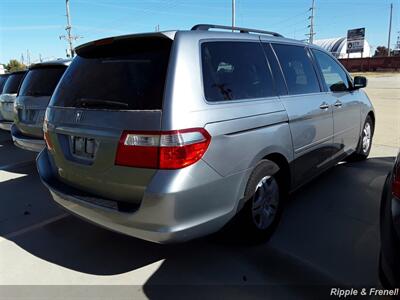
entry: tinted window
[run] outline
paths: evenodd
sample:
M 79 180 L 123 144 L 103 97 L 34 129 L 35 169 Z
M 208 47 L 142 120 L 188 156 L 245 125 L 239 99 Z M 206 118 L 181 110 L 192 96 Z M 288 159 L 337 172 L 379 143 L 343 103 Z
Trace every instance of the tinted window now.
M 25 74 L 25 72 L 21 73 L 11 74 L 7 81 L 6 81 L 5 85 L 3 89 L 3 93 L 12 94 L 13 94 L 17 93 L 18 89 L 23 78 Z
M 279 60 L 281 66 L 285 77 L 289 92 L 289 94 L 302 94 L 320 92 L 320 88 L 316 74 L 310 59 L 305 48 L 301 46 L 287 45 L 275 44 L 273 47 Z
M 287 89 L 282 73 L 281 69 L 278 62 L 275 54 L 272 49 L 270 44 L 264 43 L 263 42 L 264 49 L 267 56 L 268 60 L 274 79 L 276 90 L 278 91 L 279 95 L 287 95 Z
M 0 75 L 0 95 L 2 92 L 8 77 L 10 76 L 8 75 Z
M 321 69 L 325 83 L 328 89 L 332 91 L 343 91 L 348 90 L 349 86 L 349 82 L 346 73 L 335 60 L 325 53 L 321 51 L 313 49 L 312 50 Z
M 218 101 L 257 98 L 267 97 L 275 95 L 272 78 L 260 43 L 248 42 L 204 42 L 201 48 L 203 77 L 205 96 L 208 101 Z
M 171 40 L 159 38 L 138 38 L 133 40 L 121 40 L 97 46 L 90 46 L 79 51 L 77 56 L 66 71 L 60 83 L 54 92 L 50 105 L 66 107 L 100 108 L 137 110 L 162 109 L 162 100 L 171 44 Z
M 45 68 L 35 69 L 29 70 L 22 83 L 19 91 L 19 95 L 24 96 L 51 96 L 59 80 L 64 72 L 66 68 L 64 67 L 55 67 L 53 68 Z

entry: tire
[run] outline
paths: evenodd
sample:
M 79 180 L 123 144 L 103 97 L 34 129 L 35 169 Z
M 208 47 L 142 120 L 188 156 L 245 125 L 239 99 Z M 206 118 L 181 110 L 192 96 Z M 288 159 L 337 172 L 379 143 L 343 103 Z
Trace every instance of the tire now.
M 363 127 L 358 144 L 356 150 L 349 158 L 350 161 L 359 161 L 366 160 L 368 157 L 371 149 L 373 136 L 374 132 L 374 124 L 370 116 L 368 115 L 364 123 Z
M 271 237 L 277 226 L 281 217 L 283 204 L 283 200 L 285 196 L 284 186 L 280 177 L 278 165 L 271 161 L 267 160 L 262 160 L 257 165 L 250 176 L 246 186 L 244 198 L 245 202 L 243 207 L 234 220 L 233 227 L 231 231 L 231 239 L 234 235 L 240 242 L 251 243 L 258 243 L 265 242 Z

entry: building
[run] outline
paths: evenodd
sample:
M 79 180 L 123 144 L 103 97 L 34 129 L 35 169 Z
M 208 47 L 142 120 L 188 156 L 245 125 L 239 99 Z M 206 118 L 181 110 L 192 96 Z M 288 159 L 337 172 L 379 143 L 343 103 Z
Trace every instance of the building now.
M 346 53 L 347 47 L 347 39 L 346 37 L 342 37 L 340 38 L 320 39 L 314 41 L 314 44 L 319 46 L 332 53 L 335 57 L 340 58 L 354 58 L 367 57 L 371 57 L 371 48 L 367 40 L 364 40 L 364 49 L 363 53 L 352 53 L 348 54 Z

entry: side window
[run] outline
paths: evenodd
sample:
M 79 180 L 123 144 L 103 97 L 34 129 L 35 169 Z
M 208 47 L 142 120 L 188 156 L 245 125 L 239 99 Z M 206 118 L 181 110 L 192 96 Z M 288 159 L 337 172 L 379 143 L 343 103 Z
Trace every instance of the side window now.
M 267 57 L 274 79 L 276 89 L 279 95 L 287 95 L 287 89 L 281 69 L 278 62 L 275 54 L 272 49 L 270 44 L 268 43 L 263 43 L 263 47 Z
M 201 47 L 203 79 L 205 96 L 208 101 L 225 101 L 242 99 L 259 98 L 273 96 L 276 94 L 273 88 L 273 84 L 270 72 L 260 43 L 256 42 L 204 42 Z
M 315 57 L 321 69 L 325 83 L 328 89 L 333 92 L 338 91 L 344 91 L 348 90 L 350 86 L 348 78 L 345 72 L 336 61 L 327 54 L 323 52 L 318 50 L 312 49 Z
M 292 45 L 274 44 L 273 46 L 279 61 L 287 83 L 289 94 L 302 94 L 320 92 L 320 87 L 318 81 L 318 79 L 310 59 L 304 47 Z

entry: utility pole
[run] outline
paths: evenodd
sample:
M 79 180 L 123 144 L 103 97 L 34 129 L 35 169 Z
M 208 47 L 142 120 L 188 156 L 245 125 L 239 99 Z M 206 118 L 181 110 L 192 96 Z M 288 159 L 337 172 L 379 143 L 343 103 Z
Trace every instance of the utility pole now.
M 314 37 L 315 33 L 314 28 L 315 8 L 315 0 L 312 0 L 312 5 L 310 9 L 308 10 L 312 13 L 311 14 L 308 19 L 310 20 L 310 25 L 308 25 L 308 28 L 310 28 L 310 32 L 307 34 L 305 34 L 309 36 L 309 43 L 312 44 L 313 44 Z
M 63 35 L 58 38 L 67 40 L 69 47 L 69 56 L 67 52 L 67 56 L 74 57 L 74 52 L 73 41 L 78 39 L 81 37 L 77 36 L 73 36 L 72 33 L 72 28 L 70 14 L 69 4 L 69 0 L 66 0 L 66 9 L 67 25 L 65 28 L 67 35 Z
M 22 52 L 21 55 L 21 63 L 24 64 L 24 56 Z
M 27 59 L 27 65 L 28 67 L 31 63 L 30 58 L 30 53 L 28 48 L 27 51 L 26 50 L 27 54 L 26 59 L 27 57 L 26 61 Z
M 155 27 L 155 32 L 159 32 L 160 30 L 160 26 L 158 23 Z
M 232 31 L 234 31 L 234 29 L 233 29 L 235 26 L 235 0 L 232 0 Z
M 389 26 L 388 43 L 388 56 L 392 55 L 391 54 L 390 47 L 391 37 L 392 21 L 393 5 L 393 3 L 391 3 L 390 7 L 390 11 Z

